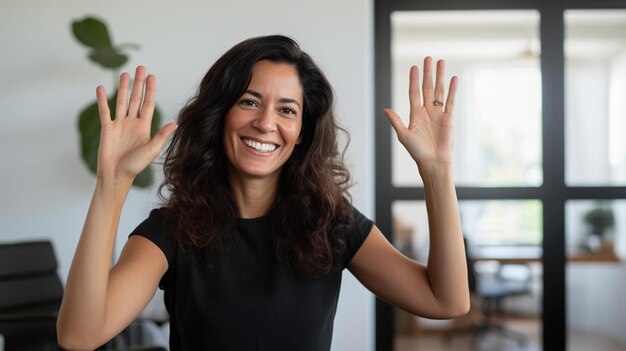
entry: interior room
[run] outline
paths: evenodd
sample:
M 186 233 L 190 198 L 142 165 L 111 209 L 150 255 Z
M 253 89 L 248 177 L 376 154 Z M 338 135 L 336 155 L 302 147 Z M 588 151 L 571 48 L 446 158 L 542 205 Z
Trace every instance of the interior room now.
M 273 34 L 292 36 L 321 66 L 332 85 L 337 98 L 337 117 L 350 132 L 351 139 L 346 158 L 356 184 L 351 189 L 354 206 L 373 219 L 373 103 L 363 103 L 372 100 L 372 3 L 368 1 L 323 2 L 243 1 L 214 2 L 210 1 L 118 1 L 102 2 L 69 0 L 56 2 L 24 1 L 1 1 L 0 6 L 0 78 L 0 101 L 6 112 L 5 124 L 0 128 L 2 165 L 0 175 L 3 186 L 0 209 L 0 243 L 11 243 L 46 240 L 51 242 L 57 262 L 59 279 L 65 283 L 97 179 L 81 158 L 81 137 L 78 126 L 80 112 L 96 100 L 95 90 L 99 84 L 112 91 L 118 74 L 93 63 L 88 57 L 89 52 L 72 34 L 71 23 L 87 16 L 97 17 L 106 23 L 113 42 L 135 44 L 124 51 L 130 58 L 119 70 L 130 72 L 140 63 L 156 76 L 158 81 L 157 106 L 161 111 L 163 124 L 173 121 L 181 108 L 194 93 L 200 80 L 215 60 L 234 44 L 249 37 Z M 345 271 L 334 325 L 333 348 L 339 350 L 354 349 L 367 350 L 373 348 L 374 305 L 372 295 Z M 158 201 L 157 192 L 162 175 L 158 158 L 153 165 L 155 179 L 148 188 L 133 187 L 128 195 L 118 228 L 114 257 L 118 257 L 131 230 L 144 220 Z M 159 291 L 142 316 L 159 320 L 164 318 L 163 291 Z M 154 343 L 167 347 L 167 334 Z
M 396 350 L 527 350 L 556 349 L 579 350 L 622 350 L 626 348 L 620 326 L 623 321 L 621 310 L 623 288 L 617 277 L 623 273 L 625 245 L 619 221 L 623 199 L 614 190 L 623 186 L 621 147 L 624 114 L 623 83 L 626 14 L 623 10 L 574 8 L 562 10 L 563 28 L 564 123 L 564 155 L 552 152 L 560 139 L 559 133 L 550 133 L 552 116 L 544 111 L 542 100 L 554 96 L 545 86 L 543 32 L 551 30 L 550 25 L 541 26 L 542 16 L 550 6 L 536 9 L 500 8 L 485 3 L 463 11 L 452 6 L 427 4 L 410 6 L 399 4 L 379 7 L 390 12 L 390 20 L 378 27 L 388 26 L 390 40 L 380 39 L 377 53 L 390 63 L 391 104 L 406 116 L 409 108 L 402 103 L 408 87 L 404 74 L 415 61 L 428 54 L 446 58 L 446 68 L 461 77 L 466 90 L 458 99 L 454 141 L 455 175 L 471 280 L 476 282 L 470 313 L 462 318 L 443 321 L 412 316 L 397 308 L 393 310 L 395 327 L 383 335 L 393 334 Z M 422 183 L 407 154 L 396 142 L 379 155 L 391 154 L 391 174 L 387 173 L 382 181 L 399 191 L 385 190 L 385 206 L 391 208 L 391 225 L 396 247 L 408 256 L 423 262 L 428 260 L 428 218 L 424 201 L 410 200 L 416 195 L 421 196 Z M 554 240 L 554 232 L 548 231 L 546 214 L 556 205 L 564 209 L 563 219 L 558 221 L 563 226 L 565 259 L 559 266 L 563 267 L 567 333 L 562 342 L 551 344 L 556 334 L 551 323 L 545 324 L 554 306 L 546 303 L 545 294 L 552 295 L 555 289 L 545 286 L 555 278 L 544 273 L 544 261 L 554 254 L 545 240 Z M 566 189 L 564 201 L 559 205 L 552 202 L 556 193 L 542 194 L 548 173 L 555 172 Z M 590 111 L 589 98 L 604 103 Z M 608 187 L 606 196 L 593 189 Z M 388 143 L 383 132 L 376 139 Z M 553 166 L 564 163 L 563 173 Z M 579 188 L 586 188 L 587 196 L 580 193 Z
M 122 2 L 8 0 L 0 2 L 0 104 L 5 110 L 0 136 L 2 199 L 0 203 L 0 335 L 0 351 L 13 351 L 10 334 L 32 341 L 26 350 L 54 350 L 56 313 L 96 183 L 94 156 L 97 144 L 89 150 L 80 116 L 95 102 L 98 84 L 113 92 L 119 74 L 142 64 L 159 79 L 157 101 L 161 125 L 172 122 L 195 91 L 206 70 L 231 46 L 247 38 L 272 34 L 290 35 L 318 62 L 334 89 L 338 122 L 349 131 L 350 139 L 340 138 L 353 184 L 350 190 L 353 205 L 374 222 L 398 251 L 412 259 L 426 264 L 429 256 L 429 231 L 423 185 L 412 159 L 398 141 L 382 111 L 386 106 L 407 117 L 408 68 L 420 64 L 425 56 L 446 59 L 446 77 L 458 76 L 460 82 L 454 117 L 454 168 L 471 293 L 470 313 L 456 319 L 436 320 L 415 316 L 379 300 L 345 269 L 331 338 L 333 351 L 537 350 L 598 351 L 626 350 L 626 312 L 626 171 L 626 5 L 603 1 L 566 1 L 554 6 L 537 1 L 431 1 L 409 2 L 399 0 L 291 1 L 140 1 Z M 130 327 L 100 349 L 117 350 L 169 350 L 169 318 L 161 289 Z M 130 189 L 119 223 L 111 265 L 116 263 L 129 235 L 159 202 L 157 191 L 163 178 L 161 157 L 151 164 L 152 179 Z M 72 24 L 91 16 L 104 22 L 115 46 L 128 59 L 117 68 L 96 64 L 74 33 Z M 8 271 L 31 277 L 30 269 L 46 270 L 37 288 L 30 287 L 22 297 L 42 296 L 52 308 L 40 313 L 34 304 L 2 302 L 12 283 Z

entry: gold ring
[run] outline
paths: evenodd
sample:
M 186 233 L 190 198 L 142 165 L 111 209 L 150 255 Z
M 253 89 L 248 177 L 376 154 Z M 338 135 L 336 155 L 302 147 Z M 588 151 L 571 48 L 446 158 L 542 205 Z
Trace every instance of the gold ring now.
M 433 105 L 436 106 L 442 106 L 445 104 L 441 101 L 436 99 L 436 100 L 433 101 Z

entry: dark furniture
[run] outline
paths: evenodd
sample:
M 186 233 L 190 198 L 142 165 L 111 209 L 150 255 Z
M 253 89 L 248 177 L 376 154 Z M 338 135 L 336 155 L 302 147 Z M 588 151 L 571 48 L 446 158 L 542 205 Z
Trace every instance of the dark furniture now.
M 511 330 L 498 320 L 498 316 L 502 313 L 502 304 L 507 298 L 531 294 L 530 288 L 531 272 L 529 267 L 524 264 L 503 264 L 495 277 L 481 277 L 477 272 L 474 265 L 474 260 L 468 247 L 468 241 L 464 238 L 466 253 L 470 293 L 475 297 L 479 304 L 483 317 L 481 323 L 450 330 L 444 334 L 444 343 L 449 343 L 453 334 L 468 332 L 473 333 L 473 348 L 476 349 L 481 339 L 489 332 L 494 332 L 503 337 L 514 340 L 520 345 L 527 345 L 528 337 L 521 333 Z
M 502 336 L 515 340 L 521 345 L 525 345 L 529 339 L 525 335 L 507 328 L 504 324 L 499 322 L 497 318 L 502 312 L 502 304 L 504 300 L 512 297 L 530 294 L 529 282 L 530 280 L 530 269 L 524 265 L 509 265 L 501 267 L 496 277 L 492 279 L 481 279 L 476 282 L 475 294 L 481 299 L 481 311 L 485 317 L 485 322 L 477 327 L 477 332 L 479 337 L 491 331 L 493 331 Z M 476 274 L 473 267 L 468 270 L 475 272 L 469 274 Z M 520 277 L 515 279 L 509 278 L 509 276 L 515 276 Z M 507 271 L 516 272 L 513 274 L 506 274 Z
M 6 244 L 0 245 L 0 333 L 4 336 L 5 350 L 9 351 L 14 350 L 58 350 L 56 339 L 56 320 L 63 293 L 63 287 L 57 273 L 57 263 L 51 243 L 47 241 Z
M 63 286 L 57 272 L 57 262 L 52 245 L 49 241 L 35 241 L 29 242 L 0 244 L 0 333 L 4 338 L 4 350 L 9 351 L 38 351 L 59 350 L 56 335 L 56 321 L 63 294 Z M 138 346 L 132 341 L 141 339 L 142 323 L 151 323 L 148 321 L 135 321 L 125 331 L 110 342 L 97 349 L 104 350 L 165 351 L 165 348 L 157 346 L 143 346 L 148 341 L 144 338 L 142 346 Z

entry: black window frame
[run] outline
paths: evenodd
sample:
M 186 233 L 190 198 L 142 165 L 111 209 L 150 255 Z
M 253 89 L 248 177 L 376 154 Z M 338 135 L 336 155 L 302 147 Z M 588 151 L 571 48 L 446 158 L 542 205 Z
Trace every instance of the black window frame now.
M 591 199 L 626 199 L 626 186 L 567 186 L 565 180 L 565 127 L 564 104 L 564 11 L 572 9 L 626 9 L 626 1 L 594 0 L 527 1 L 521 0 L 428 0 L 424 1 L 394 0 L 374 0 L 375 94 L 375 116 L 379 116 L 383 109 L 391 105 L 391 13 L 396 11 L 461 10 L 537 10 L 540 15 L 540 25 L 542 88 L 542 146 L 543 184 L 537 187 L 471 187 L 457 186 L 458 200 L 488 200 L 501 199 L 514 200 L 537 199 L 543 203 L 543 253 L 542 340 L 543 350 L 566 350 L 567 346 L 565 266 L 566 262 L 565 241 L 565 205 L 568 200 Z M 390 127 L 386 118 L 375 118 L 375 173 L 376 221 L 378 226 L 393 243 L 392 222 L 392 205 L 394 201 L 424 199 L 423 187 L 397 187 L 392 184 L 391 146 L 393 141 Z M 376 298 L 376 351 L 394 351 L 394 335 L 395 331 L 393 307 Z

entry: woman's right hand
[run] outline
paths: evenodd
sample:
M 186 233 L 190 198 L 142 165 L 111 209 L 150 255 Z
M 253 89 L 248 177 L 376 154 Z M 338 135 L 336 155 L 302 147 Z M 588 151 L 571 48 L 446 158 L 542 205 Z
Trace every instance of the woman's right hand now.
M 156 86 L 156 78 L 152 75 L 146 76 L 146 69 L 142 66 L 138 66 L 135 73 L 135 78 L 130 98 L 128 98 L 129 74 L 125 72 L 120 76 L 116 106 L 116 116 L 112 121 L 104 87 L 100 86 L 96 89 L 97 101 L 101 125 L 101 135 L 98 156 L 98 164 L 97 173 L 98 179 L 127 180 L 131 181 L 157 157 L 171 134 L 177 127 L 176 123 L 169 123 L 162 127 L 151 141 L 150 136 L 151 124 L 155 106 Z M 142 100 L 145 85 L 145 96 Z

